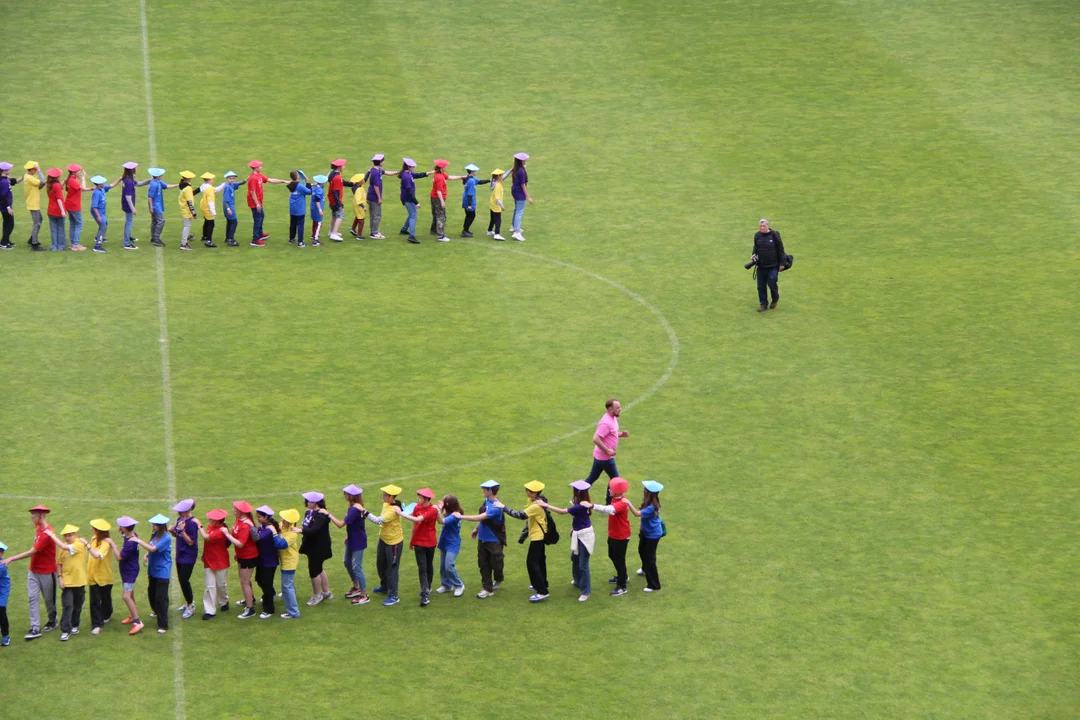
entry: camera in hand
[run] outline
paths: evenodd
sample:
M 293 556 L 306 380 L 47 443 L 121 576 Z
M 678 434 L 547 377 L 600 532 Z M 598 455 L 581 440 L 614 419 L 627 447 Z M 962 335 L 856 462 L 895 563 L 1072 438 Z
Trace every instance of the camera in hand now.
M 759 261 L 755 260 L 751 260 L 751 261 L 744 265 L 744 268 L 748 270 L 757 265 Z

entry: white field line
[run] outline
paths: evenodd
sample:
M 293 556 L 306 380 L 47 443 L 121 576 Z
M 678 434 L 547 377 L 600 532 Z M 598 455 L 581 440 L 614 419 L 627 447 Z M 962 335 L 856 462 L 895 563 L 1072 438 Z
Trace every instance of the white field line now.
M 468 240 L 460 242 L 502 252 L 509 252 L 544 261 L 579 272 L 611 286 L 639 303 L 653 314 L 667 333 L 671 349 L 669 363 L 663 374 L 647 391 L 624 406 L 628 410 L 651 397 L 669 380 L 679 362 L 680 342 L 672 327 L 661 311 L 639 295 L 615 281 L 570 263 L 504 246 L 492 246 Z M 32 501 L 83 502 L 106 504 L 175 504 L 175 477 L 172 468 L 171 393 L 164 379 L 168 376 L 168 357 L 167 342 L 162 342 L 163 370 L 163 385 L 170 410 L 166 413 L 167 461 L 170 483 L 170 498 L 128 498 L 120 499 L 0 495 L 0 498 Z M 526 454 L 557 443 L 595 428 L 594 423 L 590 423 L 539 443 L 504 453 L 468 462 L 416 473 L 360 483 L 361 487 L 377 486 L 453 472 Z M 159 312 L 162 324 L 162 338 L 166 338 L 163 298 L 163 276 L 159 275 Z M 293 490 L 285 492 L 258 493 L 259 498 L 268 498 L 298 496 L 303 490 Z M 237 496 L 199 496 L 200 501 L 234 501 Z
M 168 505 L 176 504 L 176 487 L 172 408 L 171 372 L 165 288 L 164 255 L 162 248 L 156 246 L 155 251 L 162 389 L 166 485 Z M 139 0 L 148 137 L 149 160 L 152 167 L 156 165 L 156 150 L 155 121 L 152 102 L 152 89 L 146 0 Z M 183 663 L 182 619 L 177 618 L 170 624 L 173 661 L 174 707 L 176 720 L 186 720 L 185 685 Z M 168 613 L 173 606 L 173 598 L 170 592 Z

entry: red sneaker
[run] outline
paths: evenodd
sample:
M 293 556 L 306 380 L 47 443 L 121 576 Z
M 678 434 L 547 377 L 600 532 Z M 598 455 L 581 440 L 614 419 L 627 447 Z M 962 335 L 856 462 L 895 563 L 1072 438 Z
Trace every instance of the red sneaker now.
M 260 237 L 261 240 L 267 240 L 270 238 L 270 234 L 266 233 L 263 233 Z
M 135 619 L 131 616 L 129 616 L 120 622 L 123 625 L 128 625 L 133 623 Z
M 250 245 L 253 246 L 265 246 L 266 244 L 264 240 L 262 239 L 257 239 L 259 240 L 255 240 L 251 241 Z

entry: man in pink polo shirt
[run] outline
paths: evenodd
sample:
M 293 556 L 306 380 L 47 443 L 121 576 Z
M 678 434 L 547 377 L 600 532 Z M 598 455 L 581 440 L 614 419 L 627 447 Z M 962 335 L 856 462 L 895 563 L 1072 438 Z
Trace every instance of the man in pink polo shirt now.
M 629 433 L 619 429 L 618 418 L 621 412 L 621 405 L 618 399 L 613 398 L 606 401 L 606 412 L 599 422 L 593 438 L 594 447 L 592 468 L 586 481 L 591 485 L 597 480 L 602 472 L 606 472 L 609 478 L 620 477 L 615 460 L 619 439 L 628 437 Z

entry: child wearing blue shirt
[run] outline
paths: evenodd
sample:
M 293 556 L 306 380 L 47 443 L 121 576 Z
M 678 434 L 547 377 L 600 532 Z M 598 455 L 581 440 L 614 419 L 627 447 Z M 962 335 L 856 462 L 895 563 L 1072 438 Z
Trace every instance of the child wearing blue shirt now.
M 148 185 L 147 198 L 151 220 L 151 243 L 157 247 L 165 247 L 165 243 L 161 240 L 161 236 L 165 222 L 163 190 L 177 188 L 177 184 L 170 184 L 160 179 L 165 174 L 165 170 L 160 168 L 149 168 L 148 172 L 152 178 Z
M 324 185 L 328 180 L 327 176 L 319 174 L 313 177 L 314 185 L 311 186 L 311 193 L 310 210 L 312 222 L 312 246 L 321 246 L 322 244 L 319 239 L 323 217 L 324 200 L 325 196 Z
M 105 253 L 102 243 L 106 241 L 105 234 L 108 225 L 106 215 L 107 193 L 121 182 L 119 178 L 110 185 L 106 185 L 107 179 L 100 175 L 95 175 L 91 180 L 95 187 L 92 195 L 91 212 L 98 226 L 98 231 L 95 237 L 93 252 Z
M 296 242 L 297 246 L 302 248 L 306 245 L 303 240 L 304 234 L 304 225 L 306 214 L 306 197 L 312 195 L 311 183 L 307 179 L 302 170 L 294 170 L 290 172 L 291 180 L 286 186 L 290 193 L 289 203 L 290 219 L 290 243 Z M 299 181 L 303 179 L 303 184 Z
M 137 543 L 148 551 L 147 561 L 148 573 L 148 599 L 156 617 L 159 635 L 168 631 L 169 599 L 169 584 L 172 566 L 171 536 L 168 530 L 169 518 L 159 514 L 149 519 L 153 530 L 149 543 L 133 536 Z
M 461 178 L 464 186 L 462 200 L 462 206 L 465 211 L 465 220 L 461 237 L 470 239 L 473 235 L 470 229 L 476 215 L 477 205 L 477 186 L 490 183 L 490 179 L 479 180 L 475 173 L 480 169 L 474 164 L 465 165 L 467 175 Z
M 0 563 L 0 646 L 7 647 L 10 643 L 9 623 L 7 615 L 7 606 L 10 593 L 11 582 L 6 564 Z M 7 548 L 6 544 L 0 542 L 0 560 L 3 560 L 3 555 Z
M 447 494 L 437 505 L 439 513 L 439 519 L 443 527 L 437 547 L 440 551 L 440 571 L 441 585 L 435 591 L 440 594 L 453 590 L 454 597 L 462 597 L 465 587 L 456 569 L 456 558 L 461 548 L 460 532 L 463 513 L 460 503 L 455 495 Z
M 226 244 L 230 246 L 236 246 L 240 244 L 234 238 L 238 223 L 235 204 L 235 189 L 247 183 L 246 179 L 237 181 L 237 173 L 230 170 L 225 173 L 224 178 L 225 182 L 216 187 L 216 191 L 221 194 L 224 214 L 226 221 Z

